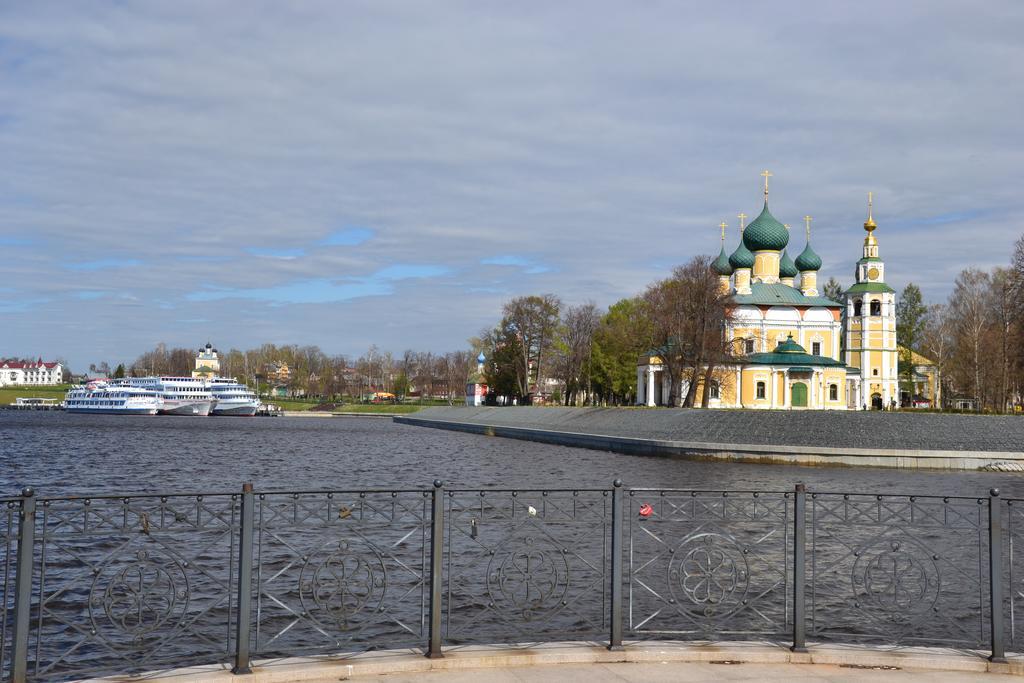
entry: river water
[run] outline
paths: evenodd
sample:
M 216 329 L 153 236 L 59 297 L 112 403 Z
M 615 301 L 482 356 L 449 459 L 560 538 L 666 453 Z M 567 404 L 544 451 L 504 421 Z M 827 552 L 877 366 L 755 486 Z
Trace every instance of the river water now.
M 427 487 L 436 478 L 451 486 L 524 488 L 553 487 L 606 487 L 618 477 L 628 486 L 698 489 L 789 490 L 798 482 L 805 482 L 810 490 L 872 493 L 904 493 L 976 496 L 998 486 L 1004 496 L 1024 497 L 1024 475 L 1016 474 L 697 462 L 633 456 L 395 424 L 382 418 L 224 418 L 97 416 L 50 412 L 0 412 L 0 495 L 14 495 L 28 485 L 43 495 L 155 492 L 237 491 L 244 482 L 253 482 L 257 490 L 387 487 Z

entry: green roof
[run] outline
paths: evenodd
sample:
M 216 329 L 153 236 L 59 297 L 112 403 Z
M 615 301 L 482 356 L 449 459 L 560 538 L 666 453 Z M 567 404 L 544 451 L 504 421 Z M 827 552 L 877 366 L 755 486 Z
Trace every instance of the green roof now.
M 799 273 L 796 266 L 793 261 L 788 255 L 788 251 L 784 251 L 780 259 L 779 268 L 779 275 L 783 278 L 795 278 Z
M 867 293 L 895 293 L 895 290 L 884 283 L 863 282 L 855 284 L 848 289 L 846 293 L 848 294 Z
M 768 200 L 766 199 L 759 215 L 743 231 L 743 242 L 750 251 L 782 251 L 789 242 L 789 230 L 772 215 L 768 208 Z
M 846 365 L 842 362 L 823 356 L 808 354 L 803 347 L 796 343 L 790 333 L 786 341 L 779 343 L 773 352 L 756 353 L 746 356 L 745 361 L 750 364 L 763 365 L 789 365 L 791 370 L 811 370 L 812 368 L 803 366 L 818 366 L 841 367 Z
M 728 257 L 725 252 L 723 244 L 719 255 L 712 264 L 712 266 L 717 273 L 724 276 L 731 275 L 733 270 Z
M 784 304 L 810 306 L 840 307 L 840 304 L 823 296 L 806 296 L 798 289 L 787 285 L 779 284 L 751 283 L 751 294 L 733 296 L 733 302 L 737 304 L 748 304 L 777 305 Z
M 785 352 L 766 352 L 747 355 L 743 362 L 753 365 L 782 365 L 794 368 L 802 366 L 835 367 L 845 367 L 845 363 L 823 356 L 815 356 L 807 353 Z

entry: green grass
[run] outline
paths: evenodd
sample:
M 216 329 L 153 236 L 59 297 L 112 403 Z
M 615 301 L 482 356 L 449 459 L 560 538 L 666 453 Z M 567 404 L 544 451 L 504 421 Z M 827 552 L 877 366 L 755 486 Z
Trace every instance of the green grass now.
M 337 406 L 334 412 L 345 412 L 375 414 L 391 414 L 400 413 L 404 414 L 418 412 L 422 407 L 418 405 L 398 404 L 345 404 Z
M 51 398 L 55 399 L 59 402 L 63 400 L 71 385 L 58 385 L 56 386 L 27 386 L 7 387 L 0 389 L 0 405 L 13 404 L 18 397 L 25 398 Z

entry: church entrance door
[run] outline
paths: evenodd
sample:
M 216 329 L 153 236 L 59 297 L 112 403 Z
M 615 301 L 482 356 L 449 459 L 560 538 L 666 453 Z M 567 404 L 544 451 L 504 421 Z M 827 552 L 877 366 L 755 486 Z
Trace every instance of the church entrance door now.
M 797 382 L 792 385 L 791 390 L 791 402 L 793 407 L 807 407 L 808 403 L 808 392 L 807 385 L 801 382 Z
M 880 393 L 873 393 L 871 397 L 872 405 L 873 409 L 882 410 L 884 406 L 883 407 L 882 397 Z

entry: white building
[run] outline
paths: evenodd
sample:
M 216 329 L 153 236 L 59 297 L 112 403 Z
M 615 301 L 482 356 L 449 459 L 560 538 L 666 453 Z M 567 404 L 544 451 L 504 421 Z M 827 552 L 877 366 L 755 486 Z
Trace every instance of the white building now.
M 57 385 L 62 383 L 63 375 L 63 366 L 58 362 L 44 362 L 41 358 L 37 361 L 27 361 L 11 359 L 0 361 L 0 386 Z

